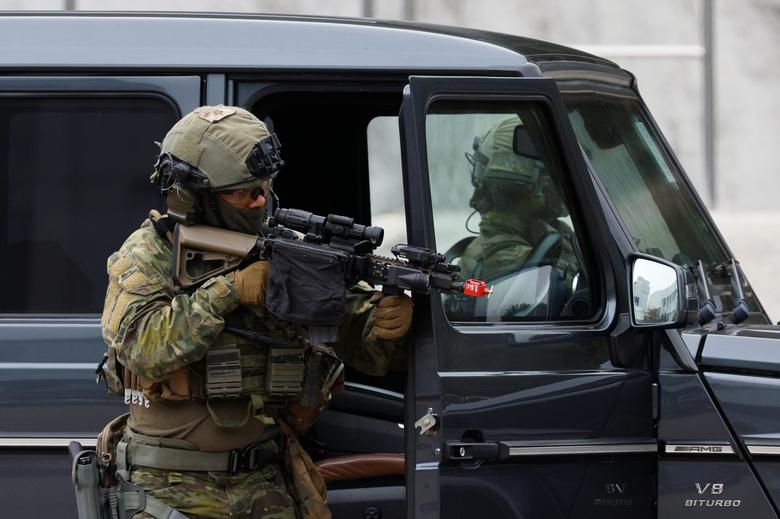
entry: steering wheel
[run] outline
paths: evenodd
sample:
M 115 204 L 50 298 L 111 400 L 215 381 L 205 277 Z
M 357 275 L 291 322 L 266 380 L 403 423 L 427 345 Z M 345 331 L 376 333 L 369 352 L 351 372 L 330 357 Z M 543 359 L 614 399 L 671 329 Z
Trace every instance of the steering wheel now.
M 556 259 L 560 255 L 560 251 L 554 254 L 555 248 L 560 248 L 563 240 L 562 234 L 556 231 L 551 231 L 540 240 L 533 248 L 526 259 L 518 270 L 521 270 L 529 266 L 536 266 L 546 264 L 554 264 Z

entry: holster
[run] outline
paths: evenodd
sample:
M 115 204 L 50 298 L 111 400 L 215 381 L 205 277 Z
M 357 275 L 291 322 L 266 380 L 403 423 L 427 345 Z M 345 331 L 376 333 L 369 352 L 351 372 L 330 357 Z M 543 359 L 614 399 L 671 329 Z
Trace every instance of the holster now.
M 155 498 L 146 494 L 143 489 L 131 483 L 118 474 L 111 478 L 112 483 L 108 485 L 104 484 L 107 480 L 105 474 L 106 466 L 100 459 L 98 452 L 114 441 L 116 424 L 126 419 L 126 415 L 122 415 L 107 426 L 100 435 L 98 451 L 86 450 L 77 442 L 71 442 L 69 449 L 72 460 L 72 480 L 74 487 L 79 519 L 130 519 L 140 510 L 158 519 L 188 519 L 185 515 L 177 511 Z
M 100 468 L 97 454 L 93 451 L 83 449 L 79 443 L 73 442 L 69 447 L 72 458 L 72 471 L 71 475 L 75 492 L 78 515 L 79 519 L 106 519 L 106 512 L 103 493 L 100 484 Z

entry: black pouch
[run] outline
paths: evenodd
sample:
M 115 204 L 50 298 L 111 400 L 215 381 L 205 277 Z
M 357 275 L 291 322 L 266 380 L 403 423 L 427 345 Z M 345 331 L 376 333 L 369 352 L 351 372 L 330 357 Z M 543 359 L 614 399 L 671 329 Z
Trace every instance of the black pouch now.
M 342 265 L 338 258 L 328 254 L 320 254 L 316 252 L 287 249 L 275 246 L 272 253 L 272 266 L 266 289 L 266 308 L 271 314 L 280 319 L 311 326 L 340 326 L 346 317 L 346 287 Z

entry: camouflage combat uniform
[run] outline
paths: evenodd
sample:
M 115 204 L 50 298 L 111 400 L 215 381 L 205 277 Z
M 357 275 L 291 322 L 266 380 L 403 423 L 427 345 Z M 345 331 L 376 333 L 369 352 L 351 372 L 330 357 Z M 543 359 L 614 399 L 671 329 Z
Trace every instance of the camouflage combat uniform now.
M 551 223 L 538 219 L 527 221 L 525 215 L 500 213 L 495 211 L 487 211 L 481 215 L 480 233 L 466 248 L 458 261 L 465 278 L 476 278 L 490 282 L 516 271 L 524 264 L 535 245 L 551 232 L 559 232 L 562 236 L 561 251 L 555 264 L 567 287 L 571 289 L 571 282 L 579 266 L 572 245 L 572 233 L 567 225 L 557 220 Z
M 104 339 L 131 375 L 142 379 L 146 399 L 130 406 L 129 429 L 143 438 L 162 439 L 162 446 L 217 452 L 240 448 L 274 432 L 273 421 L 262 414 L 262 401 L 247 398 L 206 402 L 189 398 L 187 384 L 177 383 L 177 372 L 197 376 L 199 366 L 210 347 L 224 343 L 242 349 L 242 370 L 245 363 L 256 366 L 261 377 L 268 352 L 244 339 L 222 331 L 226 323 L 253 330 L 274 339 L 287 340 L 301 333 L 294 324 L 278 321 L 262 309 L 239 306 L 236 290 L 226 276 L 216 276 L 191 293 L 180 292 L 171 281 L 172 247 L 147 220 L 108 260 L 109 283 L 102 321 Z M 302 508 L 308 517 L 328 516 L 327 509 L 317 497 L 308 502 L 306 494 L 324 493 L 324 486 L 316 474 L 311 488 L 299 488 L 289 479 L 290 472 L 312 469 L 311 462 L 294 439 L 287 439 L 290 448 L 301 454 L 294 460 L 287 459 L 288 466 L 286 471 L 277 464 L 269 464 L 255 471 L 230 475 L 226 473 L 175 472 L 139 467 L 131 470 L 131 480 L 165 503 L 191 517 L 214 517 L 291 518 Z M 367 288 L 357 287 L 348 294 L 349 315 L 340 332 L 340 342 L 333 347 L 343 360 L 360 371 L 375 375 L 383 375 L 402 342 L 378 341 L 371 336 L 374 292 Z

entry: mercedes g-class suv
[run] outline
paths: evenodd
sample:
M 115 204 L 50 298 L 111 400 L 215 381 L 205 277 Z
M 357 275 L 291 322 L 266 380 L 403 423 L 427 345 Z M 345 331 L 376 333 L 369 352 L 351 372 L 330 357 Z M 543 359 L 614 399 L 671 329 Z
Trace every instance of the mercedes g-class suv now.
M 346 386 L 303 442 L 323 467 L 345 455 L 363 469 L 330 474 L 328 499 L 335 517 L 432 518 L 480 517 L 593 518 L 776 517 L 780 498 L 780 328 L 773 325 L 641 98 L 633 75 L 608 60 L 557 45 L 513 36 L 446 27 L 365 20 L 268 16 L 108 14 L 3 14 L 0 18 L 0 164 L 2 195 L 0 322 L 0 516 L 18 518 L 72 518 L 76 513 L 67 444 L 74 439 L 91 446 L 104 424 L 127 408 L 95 382 L 95 366 L 105 352 L 98 319 L 107 282 L 105 259 L 161 200 L 148 181 L 160 139 L 176 120 L 199 105 L 237 104 L 274 123 L 288 165 L 276 182 L 282 206 L 342 215 L 386 228 L 385 244 L 405 243 L 437 250 L 493 285 L 492 296 L 472 303 L 439 293 L 415 297 L 415 322 L 408 341 L 408 362 L 384 378 L 348 373 Z M 378 452 L 404 460 L 394 471 L 372 461 Z M 506 240 L 527 253 L 489 255 Z M 488 192 L 505 206 L 491 214 Z M 528 187 L 526 196 L 512 196 L 515 185 Z

